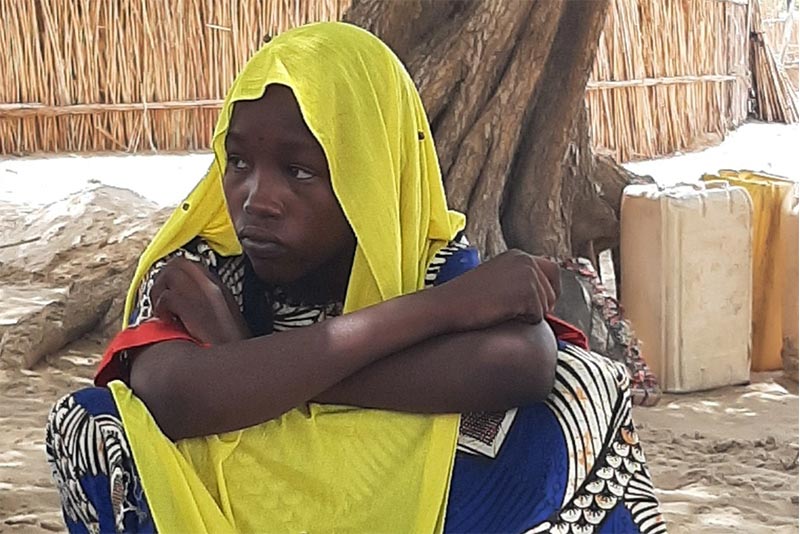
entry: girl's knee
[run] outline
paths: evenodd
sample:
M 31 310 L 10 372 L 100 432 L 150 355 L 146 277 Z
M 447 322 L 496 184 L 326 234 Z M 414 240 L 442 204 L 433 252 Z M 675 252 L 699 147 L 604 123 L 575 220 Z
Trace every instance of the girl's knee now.
M 558 380 L 566 381 L 581 389 L 588 389 L 612 402 L 630 390 L 630 377 L 625 366 L 600 355 L 574 346 L 570 346 L 564 350 L 559 351 L 556 371 Z
M 55 440 L 69 440 L 71 436 L 75 436 L 77 430 L 88 423 L 92 416 L 103 415 L 118 415 L 117 410 L 109 389 L 104 388 L 92 387 L 68 394 L 57 401 L 51 409 L 48 418 L 46 428 L 46 443 L 50 449 Z

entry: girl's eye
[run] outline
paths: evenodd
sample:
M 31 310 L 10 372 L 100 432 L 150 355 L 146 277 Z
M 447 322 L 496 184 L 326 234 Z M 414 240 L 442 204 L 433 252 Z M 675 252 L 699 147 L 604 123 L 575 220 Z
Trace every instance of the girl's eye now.
M 232 167 L 236 170 L 243 170 L 247 168 L 246 162 L 241 158 L 235 155 L 229 155 L 227 161 L 228 165 Z
M 292 166 L 290 168 L 290 172 L 293 177 L 298 180 L 307 180 L 315 176 L 310 172 L 298 167 Z

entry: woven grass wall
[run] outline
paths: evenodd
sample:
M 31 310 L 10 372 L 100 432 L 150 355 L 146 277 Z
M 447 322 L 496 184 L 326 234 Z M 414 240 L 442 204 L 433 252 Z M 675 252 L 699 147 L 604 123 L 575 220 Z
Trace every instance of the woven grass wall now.
M 178 151 L 208 148 L 219 104 L 234 75 L 266 36 L 308 21 L 339 19 L 351 0 L 0 0 L 0 45 L 7 51 L 0 56 L 0 154 L 25 154 L 47 152 Z M 654 156 L 694 147 L 719 136 L 745 119 L 747 108 L 747 0 L 613 0 L 586 95 L 595 147 L 623 161 Z
M 140 151 L 170 151 L 208 148 L 219 104 L 238 70 L 262 41 L 263 37 L 307 22 L 339 19 L 350 0 L 167 0 L 0 0 L 0 44 L 5 49 L 0 56 L 0 154 L 53 152 Z
M 746 118 L 749 81 L 748 66 L 748 8 L 746 0 L 612 0 L 586 94 L 594 146 L 597 151 L 611 154 L 619 161 L 647 158 L 699 147 L 717 140 Z

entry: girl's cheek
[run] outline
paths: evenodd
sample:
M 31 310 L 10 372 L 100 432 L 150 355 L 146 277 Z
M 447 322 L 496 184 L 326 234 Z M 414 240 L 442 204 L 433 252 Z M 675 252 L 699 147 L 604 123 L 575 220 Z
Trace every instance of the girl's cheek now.
M 241 187 L 234 187 L 229 184 L 225 184 L 223 188 L 224 194 L 229 211 L 232 215 L 241 211 L 244 205 L 244 196 Z

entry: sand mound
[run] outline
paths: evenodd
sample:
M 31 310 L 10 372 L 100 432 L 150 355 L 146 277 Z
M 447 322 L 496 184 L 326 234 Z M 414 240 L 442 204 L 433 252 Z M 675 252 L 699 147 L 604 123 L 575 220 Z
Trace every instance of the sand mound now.
M 0 201 L 0 277 L 3 281 L 0 291 L 0 368 L 29 368 L 44 355 L 57 350 L 91 330 L 119 324 L 123 297 L 138 256 L 168 214 L 155 204 L 128 190 L 110 187 L 98 187 L 73 194 L 65 199 L 35 209 Z

